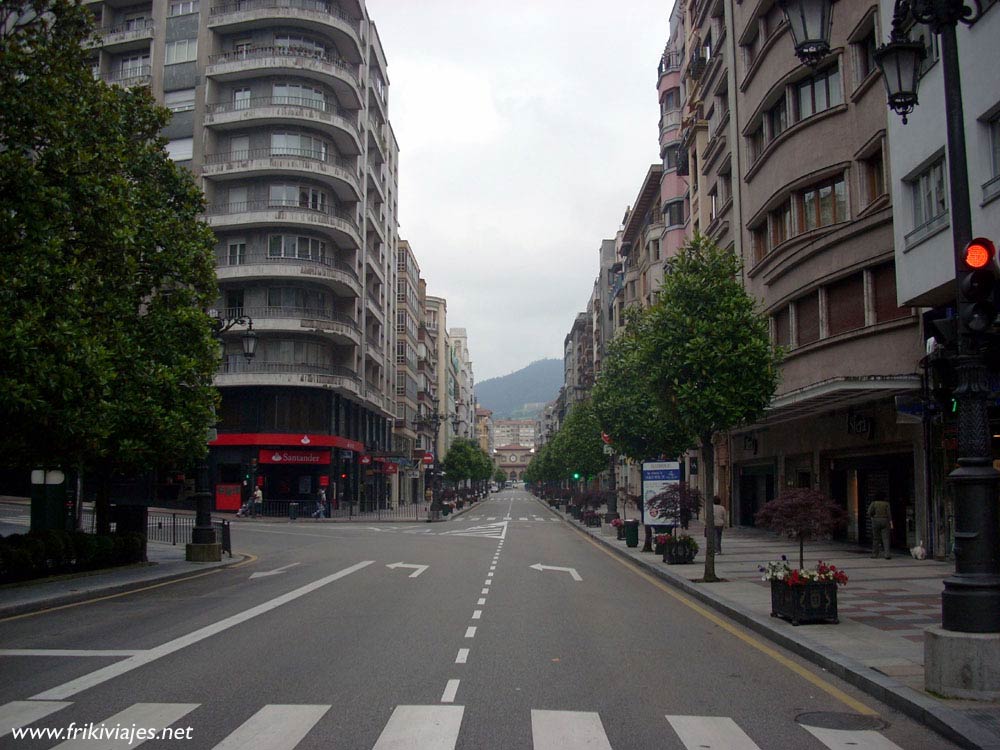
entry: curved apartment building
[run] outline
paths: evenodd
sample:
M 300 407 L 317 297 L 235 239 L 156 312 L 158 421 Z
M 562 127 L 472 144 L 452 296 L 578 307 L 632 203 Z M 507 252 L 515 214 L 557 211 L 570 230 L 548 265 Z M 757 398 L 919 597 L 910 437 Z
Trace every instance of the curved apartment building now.
M 95 73 L 125 85 L 146 85 L 175 114 L 165 133 L 171 155 L 199 177 L 207 198 L 206 220 L 217 235 L 216 263 L 220 289 L 219 308 L 225 318 L 251 317 L 259 341 L 255 358 L 248 361 L 242 356 L 239 325 L 223 334 L 224 359 L 216 380 L 222 394 L 217 437 L 211 444 L 213 483 L 232 499 L 250 472 L 269 501 L 306 501 L 323 486 L 331 500 L 373 504 L 387 497 L 386 477 L 359 465 L 359 455 L 390 451 L 395 409 L 397 149 L 388 120 L 386 62 L 376 30 L 362 2 L 315 0 L 159 0 L 127 6 L 118 0 L 89 3 L 103 31 L 103 44 L 95 50 Z

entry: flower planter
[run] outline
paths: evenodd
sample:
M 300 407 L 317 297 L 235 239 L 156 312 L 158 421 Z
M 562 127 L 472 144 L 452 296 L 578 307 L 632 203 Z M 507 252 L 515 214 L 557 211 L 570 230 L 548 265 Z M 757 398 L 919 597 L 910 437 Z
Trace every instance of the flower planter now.
M 802 585 L 789 586 L 784 581 L 772 580 L 771 585 L 772 616 L 787 620 L 794 626 L 804 623 L 817 622 L 825 622 L 838 623 L 837 600 L 837 583 L 832 581 L 824 582 L 809 582 Z
M 625 539 L 625 531 L 624 524 L 621 524 L 615 527 L 616 531 L 616 539 L 620 541 Z
M 659 555 L 666 556 L 667 545 L 666 544 L 654 543 L 654 554 Z
M 687 544 L 675 543 L 664 545 L 663 562 L 670 564 L 689 564 L 693 562 L 697 551 Z

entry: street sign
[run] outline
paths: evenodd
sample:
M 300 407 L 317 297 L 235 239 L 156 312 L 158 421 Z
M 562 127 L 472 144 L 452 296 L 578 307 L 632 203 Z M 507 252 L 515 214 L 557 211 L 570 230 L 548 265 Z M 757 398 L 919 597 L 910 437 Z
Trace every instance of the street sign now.
M 422 458 L 422 463 L 427 464 L 433 464 L 435 459 L 434 458 L 434 454 L 430 452 L 425 452 Z

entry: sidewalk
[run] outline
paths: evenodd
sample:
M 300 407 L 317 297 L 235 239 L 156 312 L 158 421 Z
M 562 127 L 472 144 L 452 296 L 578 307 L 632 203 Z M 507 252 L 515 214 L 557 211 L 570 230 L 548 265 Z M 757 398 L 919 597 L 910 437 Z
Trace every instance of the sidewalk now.
M 871 559 L 869 550 L 851 544 L 835 542 L 806 542 L 805 565 L 811 568 L 819 559 L 845 570 L 850 578 L 848 585 L 838 590 L 839 624 L 814 624 L 797 626 L 770 616 L 770 584 L 762 580 L 758 567 L 785 554 L 795 567 L 798 561 L 798 543 L 759 529 L 726 528 L 722 544 L 723 554 L 715 556 L 716 575 L 726 582 L 710 584 L 693 583 L 704 574 L 704 526 L 694 519 L 688 532 L 701 548 L 693 565 L 668 565 L 652 553 L 641 553 L 645 532 L 640 528 L 640 547 L 628 548 L 610 525 L 589 529 L 566 515 L 565 520 L 601 543 L 743 625 L 803 657 L 928 726 L 964 747 L 1000 750 L 1000 704 L 941 699 L 923 691 L 923 630 L 940 624 L 942 580 L 953 572 L 953 563 L 913 559 L 909 554 L 894 553 L 892 560 Z

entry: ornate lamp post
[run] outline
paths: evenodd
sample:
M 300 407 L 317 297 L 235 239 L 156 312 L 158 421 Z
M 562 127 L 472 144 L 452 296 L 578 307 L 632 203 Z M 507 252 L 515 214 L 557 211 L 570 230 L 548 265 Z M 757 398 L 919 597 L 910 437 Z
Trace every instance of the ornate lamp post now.
M 439 473 L 437 467 L 441 457 L 437 455 L 437 446 L 440 427 L 446 419 L 445 415 L 440 413 L 440 400 L 435 398 L 431 402 L 432 406 L 429 412 L 419 414 L 414 419 L 414 426 L 419 430 L 427 430 L 433 435 L 434 455 L 434 469 L 431 469 L 431 487 L 435 503 L 438 499 L 438 492 L 437 481 Z
M 955 394 L 958 405 L 958 468 L 949 475 L 955 490 L 955 574 L 945 580 L 942 598 L 942 627 L 947 632 L 1000 634 L 1000 525 L 998 521 L 997 485 L 1000 475 L 992 466 L 988 403 L 987 371 L 976 329 L 960 323 L 956 364 L 959 382 Z M 973 238 L 968 180 L 968 170 L 956 29 L 959 22 L 972 24 L 983 14 L 979 0 L 973 10 L 961 0 L 895 0 L 890 41 L 874 52 L 886 86 L 889 106 L 905 119 L 917 104 L 917 90 L 924 45 L 909 39 L 905 30 L 913 22 L 927 25 L 940 39 L 945 106 L 951 222 L 956 280 L 956 298 L 960 309 L 969 303 L 962 282 L 969 272 L 964 270 L 964 250 Z M 825 17 L 829 49 L 829 0 L 784 0 L 783 9 L 806 3 L 826 4 L 825 14 L 812 12 L 811 16 Z M 807 42 L 800 52 L 796 37 L 796 54 L 806 63 L 813 57 Z
M 194 494 L 196 506 L 195 526 L 192 530 L 192 542 L 186 547 L 186 560 L 202 562 L 221 560 L 221 548 L 217 541 L 211 519 L 212 496 L 208 462 L 203 459 L 196 468 Z M 237 325 L 245 325 L 246 329 L 241 336 L 243 354 L 249 363 L 255 355 L 257 344 L 257 335 L 253 330 L 253 322 L 250 316 L 240 316 L 229 318 L 221 316 L 218 311 L 211 309 L 206 312 L 212 320 L 214 333 L 217 337 Z
M 832 7 L 831 0 L 778 0 L 778 5 L 782 10 L 790 27 L 796 54 L 802 62 L 812 67 L 816 65 L 830 53 L 830 37 L 832 18 Z

